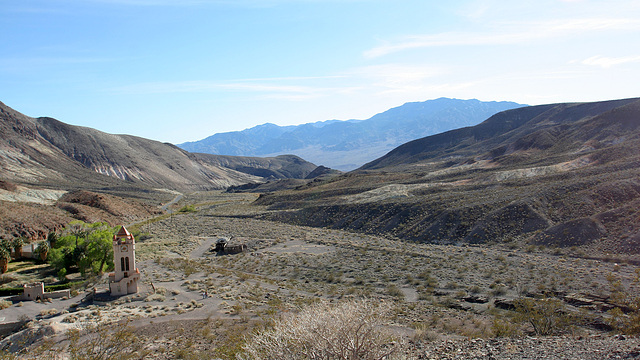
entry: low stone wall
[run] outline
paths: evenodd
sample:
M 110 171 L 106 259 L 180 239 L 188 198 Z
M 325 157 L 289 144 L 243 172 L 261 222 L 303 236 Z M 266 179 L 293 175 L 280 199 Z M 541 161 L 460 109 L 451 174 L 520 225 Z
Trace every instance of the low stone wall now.
M 51 299 L 57 299 L 66 297 L 70 298 L 70 289 L 61 290 L 49 292 L 45 292 L 40 295 L 40 291 L 34 292 L 27 290 L 25 293 L 11 297 L 9 300 L 14 302 L 23 301 L 33 301 L 40 298 L 40 300 Z M 26 295 L 31 292 L 31 296 Z
M 70 290 L 68 289 L 64 289 L 66 290 L 61 290 L 49 292 L 45 292 L 44 297 L 50 299 L 56 299 L 65 297 L 70 298 Z

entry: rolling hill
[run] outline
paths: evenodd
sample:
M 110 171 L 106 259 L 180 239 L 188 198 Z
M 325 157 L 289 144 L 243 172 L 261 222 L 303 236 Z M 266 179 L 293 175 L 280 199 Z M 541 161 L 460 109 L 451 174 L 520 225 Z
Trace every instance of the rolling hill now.
M 3 215 L 0 225 L 0 234 L 40 238 L 52 230 L 58 229 L 72 219 L 91 221 L 127 222 L 147 216 L 158 210 L 130 199 L 144 200 L 174 197 L 173 191 L 190 191 L 220 189 L 250 183 L 258 183 L 277 178 L 305 178 L 319 167 L 295 156 L 281 156 L 269 159 L 221 157 L 203 154 L 192 154 L 173 145 L 133 136 L 108 134 L 94 129 L 69 125 L 51 118 L 33 118 L 23 115 L 0 102 L 0 211 Z M 105 210 L 105 203 L 121 204 L 126 211 Z M 79 190 L 88 191 L 80 197 L 68 195 Z
M 501 243 L 517 246 L 579 247 L 599 252 L 640 252 L 640 103 L 640 98 L 613 101 L 543 105 L 510 110 L 496 114 L 479 125 L 446 132 L 409 142 L 354 171 L 326 181 L 317 181 L 299 189 L 261 195 L 257 203 L 274 211 L 265 218 L 298 224 L 345 229 L 376 234 L 385 234 L 413 241 L 449 244 L 472 243 Z
M 229 186 L 261 181 L 265 178 L 304 178 L 318 167 L 296 156 L 283 156 L 265 159 L 249 158 L 218 157 L 204 154 L 192 154 L 173 145 L 134 136 L 109 134 L 90 128 L 69 125 L 51 118 L 30 118 L 0 103 L 0 125 L 3 136 L 0 142 L 0 167 L 3 171 L 2 179 L 7 181 L 61 187 L 84 187 L 132 186 L 186 190 L 222 189 Z

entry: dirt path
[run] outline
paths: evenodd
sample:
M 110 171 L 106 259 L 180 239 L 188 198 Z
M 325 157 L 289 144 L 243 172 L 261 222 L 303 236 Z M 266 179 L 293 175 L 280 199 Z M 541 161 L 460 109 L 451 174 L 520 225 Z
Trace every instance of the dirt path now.
M 173 210 L 169 209 L 170 206 L 176 203 L 182 199 L 183 198 L 183 194 L 178 194 L 174 199 L 169 202 L 161 207 L 162 210 L 165 211 L 170 214 L 173 213 Z
M 403 287 L 399 289 L 404 293 L 405 299 L 405 301 L 410 302 L 417 302 L 418 300 L 418 295 L 417 291 L 413 288 L 409 287 Z
M 212 245 L 216 242 L 218 238 L 216 237 L 210 237 L 212 238 L 207 238 L 194 250 L 190 253 L 189 257 L 193 259 L 202 257 L 208 252 Z

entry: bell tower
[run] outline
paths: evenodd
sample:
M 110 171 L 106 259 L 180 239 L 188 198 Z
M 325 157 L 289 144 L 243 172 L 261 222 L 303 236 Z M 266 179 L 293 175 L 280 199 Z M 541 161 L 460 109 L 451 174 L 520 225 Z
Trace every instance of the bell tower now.
M 116 296 L 125 295 L 138 292 L 138 282 L 140 277 L 140 273 L 136 266 L 135 259 L 135 240 L 132 234 L 123 226 L 119 230 L 113 237 L 114 265 L 115 269 L 114 273 L 109 274 L 109 282 L 111 295 Z

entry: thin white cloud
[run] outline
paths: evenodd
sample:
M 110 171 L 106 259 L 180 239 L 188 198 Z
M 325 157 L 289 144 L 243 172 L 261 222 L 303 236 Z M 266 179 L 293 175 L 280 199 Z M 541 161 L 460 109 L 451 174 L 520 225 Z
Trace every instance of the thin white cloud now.
M 364 56 L 368 58 L 374 58 L 406 50 L 421 48 L 445 46 L 505 45 L 522 43 L 535 40 L 564 37 L 587 32 L 607 30 L 640 30 L 640 20 L 627 18 L 591 18 L 587 19 L 569 19 L 527 23 L 501 23 L 492 30 L 484 33 L 470 32 L 453 32 L 430 35 L 419 35 L 407 37 L 397 42 L 392 42 L 376 47 L 365 52 Z
M 109 89 L 108 91 L 121 94 L 136 95 L 186 93 L 212 93 L 219 92 L 244 94 L 252 97 L 296 101 L 318 98 L 349 90 L 347 85 L 343 86 L 332 84 L 333 79 L 345 78 L 344 74 L 339 76 L 315 77 L 295 77 L 248 79 L 242 79 L 227 81 L 182 81 L 138 83 Z
M 341 2 L 355 2 L 366 1 L 364 0 L 92 0 L 90 1 L 101 3 L 135 6 L 174 6 L 179 7 L 199 5 L 205 5 L 209 4 L 214 5 L 223 5 L 254 8 L 264 8 L 276 6 L 283 4 L 298 3 Z
M 401 82 L 414 81 L 418 81 L 445 73 L 450 70 L 440 67 L 425 65 L 388 64 L 383 64 L 381 65 L 374 65 L 357 68 L 348 72 L 349 76 L 355 76 L 360 77 L 381 79 L 385 81 L 397 81 Z
M 363 83 L 365 87 L 373 89 L 379 93 L 410 93 L 423 90 L 429 81 L 429 79 L 449 73 L 450 70 L 443 67 L 424 65 L 388 64 L 361 67 L 350 71 L 348 75 L 356 81 Z
M 361 93 L 410 93 L 421 90 L 429 86 L 430 79 L 447 74 L 451 71 L 443 67 L 410 65 L 402 64 L 385 64 L 355 68 L 336 75 L 319 76 L 239 79 L 226 81 L 199 81 L 151 82 L 133 84 L 110 89 L 111 92 L 136 95 L 180 93 L 234 92 L 248 94 L 262 98 L 289 100 L 295 101 L 332 96 L 337 94 L 350 95 Z
M 313 90 L 303 86 L 281 85 L 258 83 L 252 83 L 241 80 L 237 82 L 198 81 L 153 82 L 133 84 L 112 89 L 117 92 L 131 94 L 145 94 L 176 93 L 209 92 L 223 90 L 232 90 L 251 92 L 277 92 L 300 93 L 306 93 Z
M 251 82 L 255 81 L 259 82 L 270 81 L 288 81 L 321 80 L 332 79 L 345 78 L 345 75 L 332 75 L 328 76 L 301 76 L 281 77 L 259 78 L 253 78 L 233 80 L 235 82 Z
M 628 63 L 640 62 L 640 56 L 613 57 L 597 56 L 593 56 L 582 61 L 581 63 L 585 65 L 595 66 L 599 66 L 603 68 L 607 68 Z

